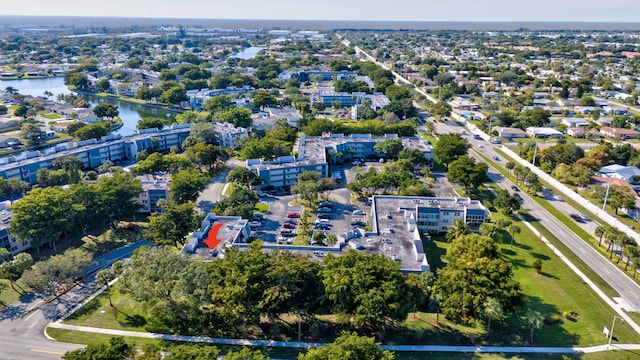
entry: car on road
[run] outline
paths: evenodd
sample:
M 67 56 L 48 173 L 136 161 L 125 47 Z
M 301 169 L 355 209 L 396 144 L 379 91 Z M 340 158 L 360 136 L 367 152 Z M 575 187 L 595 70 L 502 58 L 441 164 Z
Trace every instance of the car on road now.
M 500 158 L 497 156 L 493 156 L 493 160 L 498 161 L 500 161 Z
M 519 190 L 519 188 L 517 186 L 513 185 L 511 187 L 512 190 L 518 192 Z
M 478 148 L 484 148 L 484 145 L 482 144 L 478 144 Z
M 554 200 L 559 201 L 563 201 L 563 198 L 560 196 L 556 194 L 554 194 L 553 197 Z
M 588 216 L 584 214 L 580 213 L 576 215 L 583 221 L 586 222 L 590 220 Z
M 288 213 L 287 216 L 289 218 L 300 218 L 300 213 L 294 212 L 290 212 L 292 213 Z
M 322 207 L 317 210 L 318 213 L 331 213 L 333 210 L 330 208 L 326 207 Z
M 517 198 L 521 201 L 523 201 L 524 200 L 520 194 L 516 193 L 515 194 L 514 192 L 513 197 Z
M 577 214 L 571 214 L 570 217 L 575 221 L 580 223 L 584 223 L 584 220 Z
M 352 214 L 355 215 L 366 215 L 365 211 L 361 210 L 354 210 Z

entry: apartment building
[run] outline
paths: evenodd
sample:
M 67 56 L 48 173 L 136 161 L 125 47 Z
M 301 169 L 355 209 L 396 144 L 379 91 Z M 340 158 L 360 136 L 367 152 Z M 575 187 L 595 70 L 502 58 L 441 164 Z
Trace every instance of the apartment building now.
M 297 181 L 297 175 L 305 171 L 316 171 L 322 177 L 329 177 L 329 164 L 351 161 L 355 159 L 359 160 L 384 157 L 383 153 L 377 153 L 374 149 L 375 144 L 381 141 L 399 138 L 394 134 L 388 134 L 384 136 L 374 136 L 370 134 L 354 134 L 346 136 L 342 134 L 333 134 L 325 136 L 311 137 L 303 135 L 298 139 L 296 147 L 298 151 L 297 157 L 291 156 L 280 157 L 274 161 L 264 161 L 260 159 L 247 160 L 247 167 L 261 177 L 264 181 L 263 187 L 280 187 L 294 185 Z M 426 159 L 433 160 L 434 156 L 431 146 L 423 139 L 412 137 L 402 138 L 404 148 L 417 149 L 422 151 Z
M 155 129 L 138 130 L 136 134 L 124 137 L 117 135 L 111 135 L 104 137 L 99 140 L 93 139 L 78 142 L 71 145 L 61 144 L 55 147 L 40 151 L 26 152 L 20 155 L 0 159 L 0 176 L 4 178 L 17 178 L 32 184 L 37 183 L 37 171 L 42 168 L 52 168 L 54 160 L 62 156 L 71 155 L 81 159 L 85 168 L 96 168 L 107 161 L 134 160 L 136 154 L 143 150 L 166 151 L 175 146 L 180 147 L 190 132 L 191 124 L 184 124 L 161 130 Z

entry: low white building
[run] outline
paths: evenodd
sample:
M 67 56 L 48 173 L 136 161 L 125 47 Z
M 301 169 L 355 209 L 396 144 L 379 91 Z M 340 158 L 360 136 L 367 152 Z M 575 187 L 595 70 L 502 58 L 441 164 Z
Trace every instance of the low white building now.
M 540 127 L 530 127 L 526 128 L 526 134 L 529 136 L 536 138 L 550 138 L 548 137 L 562 138 L 563 136 L 562 132 L 552 128 Z

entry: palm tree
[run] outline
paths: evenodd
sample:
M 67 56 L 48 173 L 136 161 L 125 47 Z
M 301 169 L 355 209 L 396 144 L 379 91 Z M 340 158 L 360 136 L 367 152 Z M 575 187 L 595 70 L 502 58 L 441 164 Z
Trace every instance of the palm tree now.
M 534 337 L 533 339 L 534 331 L 535 329 L 539 329 L 543 325 L 544 321 L 544 318 L 539 312 L 531 310 L 527 313 L 526 320 L 530 327 L 530 345 L 534 345 Z
M 616 243 L 617 239 L 618 236 L 619 238 L 619 232 L 616 228 L 611 228 L 609 232 L 608 230 L 604 235 L 604 240 L 606 245 L 607 243 L 607 252 L 611 251 L 610 258 L 611 260 L 612 256 L 612 248 L 615 243 Z
M 498 228 L 495 224 L 489 223 L 484 223 L 479 226 L 479 230 L 482 235 L 487 236 L 493 239 L 496 234 L 497 234 Z
M 499 319 L 504 314 L 503 308 L 500 302 L 497 299 L 489 297 L 484 303 L 484 314 L 487 318 L 488 323 L 487 324 L 487 339 L 490 335 L 490 328 L 492 319 Z
M 96 273 L 96 282 L 100 285 L 105 287 L 106 285 L 109 302 L 111 307 L 114 308 L 111 297 L 110 292 L 110 284 L 109 286 L 110 281 L 114 279 L 114 275 L 112 270 L 109 268 L 110 269 L 105 269 L 101 270 Z
M 598 246 L 601 246 L 602 240 L 609 231 L 609 226 L 607 225 L 599 225 L 595 230 L 595 235 L 599 237 L 599 241 Z
M 7 86 L 5 89 L 6 92 L 10 94 L 16 94 L 18 93 L 18 89 L 15 88 L 11 86 Z
M 625 268 L 625 272 L 626 272 L 630 262 L 633 259 L 637 256 L 638 252 L 637 244 L 633 243 L 628 243 L 626 244 L 625 244 L 622 250 L 622 254 L 625 258 L 626 256 Z
M 450 242 L 456 239 L 461 236 L 469 233 L 470 232 L 470 228 L 468 224 L 462 219 L 456 219 L 450 229 L 446 234 L 445 236 L 447 241 Z
M 514 239 L 516 234 L 520 234 L 521 232 L 521 228 L 519 225 L 515 224 L 510 224 L 506 229 L 509 234 L 511 238 L 511 246 L 513 246 Z
M 434 294 L 430 297 L 429 302 L 429 306 L 436 309 L 436 317 L 435 324 L 439 326 L 439 315 L 442 302 L 442 297 L 438 294 Z

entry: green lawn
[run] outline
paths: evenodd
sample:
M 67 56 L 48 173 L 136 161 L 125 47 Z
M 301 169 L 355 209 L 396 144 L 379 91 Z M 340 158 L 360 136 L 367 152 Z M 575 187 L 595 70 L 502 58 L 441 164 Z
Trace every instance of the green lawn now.
M 47 119 L 53 120 L 62 118 L 62 116 L 58 114 L 51 113 L 49 114 L 44 114 L 43 117 Z
M 6 286 L 0 293 L 0 309 L 4 308 L 2 304 L 8 305 L 12 303 L 20 298 L 24 294 L 29 293 L 31 289 L 23 282 L 19 279 L 15 285 L 16 291 L 11 288 L 9 280 L 0 279 L 0 287 Z
M 598 240 L 588 233 L 574 221 L 561 212 L 546 200 L 537 196 L 531 197 L 539 204 L 582 239 L 605 256 L 609 256 L 605 246 L 598 246 Z M 583 265 L 578 267 L 606 293 L 610 296 L 616 296 L 617 293 L 612 289 L 594 272 L 589 268 L 576 256 L 544 228 L 534 223 L 533 225 L 537 226 L 537 230 L 543 232 L 548 239 L 555 239 L 554 245 L 562 250 L 565 255 L 576 265 Z M 563 197 L 565 201 L 578 211 L 587 215 L 594 219 L 597 217 L 572 199 L 567 197 Z M 622 271 L 630 275 L 634 275 L 632 267 L 626 270 L 624 262 L 620 262 L 617 267 Z M 622 221 L 627 220 L 627 225 L 633 224 L 638 224 L 625 216 L 616 215 L 612 212 L 609 213 Z M 505 170 L 497 166 L 494 166 L 505 176 L 516 182 L 515 178 Z M 506 154 L 496 149 L 506 160 L 512 160 Z M 542 180 L 542 185 L 549 189 L 553 189 L 553 187 Z M 636 282 L 640 284 L 640 279 L 632 277 Z M 485 157 L 485 160 L 491 163 L 493 162 Z
M 149 331 L 148 326 L 149 315 L 144 305 L 134 300 L 129 296 L 120 294 L 117 284 L 111 288 L 111 296 L 114 308 L 110 306 L 106 290 L 80 310 L 67 319 L 65 323 L 76 325 L 81 325 L 93 327 L 142 332 Z
M 257 204 L 255 208 L 255 212 L 258 213 L 266 214 L 268 213 L 270 208 L 269 204 L 262 202 L 261 202 Z

